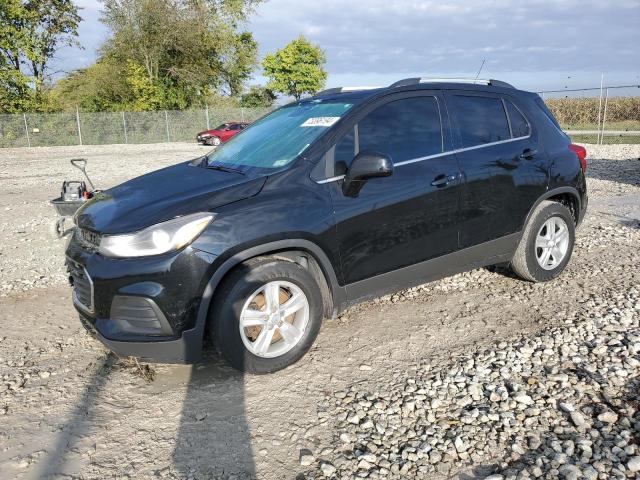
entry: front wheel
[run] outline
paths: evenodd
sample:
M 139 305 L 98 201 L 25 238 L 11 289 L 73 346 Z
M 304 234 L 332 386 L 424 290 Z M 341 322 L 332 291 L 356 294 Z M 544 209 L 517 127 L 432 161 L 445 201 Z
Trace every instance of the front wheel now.
M 221 144 L 221 140 L 220 138 L 216 136 L 213 136 L 206 140 L 207 145 L 214 146 L 218 146 Z
M 551 280 L 560 275 L 570 260 L 575 240 L 575 222 L 569 209 L 561 203 L 550 201 L 543 201 L 534 211 L 526 226 L 511 264 L 512 270 L 523 279 L 535 282 L 543 282 Z
M 60 238 L 64 237 L 66 231 L 65 228 L 65 219 L 64 217 L 60 217 L 55 220 L 55 221 L 52 227 L 52 231 L 54 235 L 58 238 Z
M 253 373 L 270 373 L 284 368 L 298 361 L 310 348 L 318 333 L 322 322 L 322 298 L 316 281 L 308 271 L 296 263 L 270 258 L 260 258 L 243 263 L 229 275 L 216 293 L 216 300 L 211 314 L 214 327 L 210 330 L 213 335 L 213 340 L 221 354 L 238 370 Z

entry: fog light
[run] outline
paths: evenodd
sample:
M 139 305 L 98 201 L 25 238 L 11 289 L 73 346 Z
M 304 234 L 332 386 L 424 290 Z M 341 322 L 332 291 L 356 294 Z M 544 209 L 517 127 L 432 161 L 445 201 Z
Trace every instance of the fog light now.
M 173 332 L 165 316 L 158 306 L 152 299 L 144 297 L 116 295 L 112 302 L 110 315 L 110 319 L 116 329 L 123 333 L 144 335 L 165 336 L 173 335 Z

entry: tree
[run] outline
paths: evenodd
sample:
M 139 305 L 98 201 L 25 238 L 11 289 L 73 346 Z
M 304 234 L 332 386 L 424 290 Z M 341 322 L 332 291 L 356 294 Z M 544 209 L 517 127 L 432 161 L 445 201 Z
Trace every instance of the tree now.
M 239 94 L 257 62 L 257 44 L 250 33 L 238 30 L 237 26 L 259 0 L 105 0 L 102 21 L 112 30 L 112 35 L 101 48 L 97 65 L 110 65 L 123 73 L 115 78 L 108 69 L 91 67 L 73 78 L 74 83 L 85 81 L 87 88 L 80 89 L 91 95 L 102 95 L 102 99 L 80 99 L 83 105 L 104 105 L 106 99 L 109 110 L 124 108 L 135 110 L 178 109 L 203 105 L 214 93 Z M 60 88 L 60 97 L 70 93 L 68 89 Z M 94 80 L 102 74 L 104 82 Z
M 246 108 L 268 108 L 273 106 L 276 96 L 272 91 L 267 88 L 259 86 L 251 86 L 247 92 L 241 95 L 240 100 L 240 106 Z
M 133 102 L 130 84 L 127 80 L 127 73 L 126 64 L 121 64 L 105 59 L 101 59 L 89 67 L 75 71 L 56 82 L 52 92 L 52 97 L 60 109 L 65 111 L 74 110 L 78 107 L 85 111 L 98 111 L 121 110 L 125 109 Z
M 76 44 L 77 28 L 81 19 L 76 5 L 70 0 L 1 0 L 0 5 L 0 87 L 2 102 L 0 109 L 10 111 L 28 106 L 37 108 L 43 101 L 43 91 L 49 75 L 50 63 L 56 52 L 62 47 Z
M 298 101 L 304 93 L 314 94 L 324 87 L 328 75 L 323 68 L 325 61 L 325 56 L 320 47 L 313 44 L 301 36 L 288 44 L 282 49 L 265 57 L 262 63 L 264 74 L 269 80 L 267 87 L 273 91 L 293 96 Z

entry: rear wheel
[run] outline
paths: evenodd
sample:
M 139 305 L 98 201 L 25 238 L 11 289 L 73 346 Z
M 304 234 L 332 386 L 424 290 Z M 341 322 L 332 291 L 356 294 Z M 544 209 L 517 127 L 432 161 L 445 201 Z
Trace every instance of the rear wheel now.
M 217 292 L 212 315 L 215 327 L 211 331 L 214 336 L 213 340 L 221 354 L 237 369 L 252 373 L 267 373 L 277 371 L 294 363 L 306 353 L 318 334 L 322 320 L 322 298 L 316 281 L 308 271 L 296 263 L 270 258 L 262 258 L 243 263 L 227 277 Z
M 571 257 L 575 239 L 575 225 L 573 217 L 568 208 L 560 203 L 551 201 L 543 201 L 534 211 L 525 229 L 511 264 L 512 270 L 523 279 L 535 282 L 542 282 L 551 280 L 561 274 Z

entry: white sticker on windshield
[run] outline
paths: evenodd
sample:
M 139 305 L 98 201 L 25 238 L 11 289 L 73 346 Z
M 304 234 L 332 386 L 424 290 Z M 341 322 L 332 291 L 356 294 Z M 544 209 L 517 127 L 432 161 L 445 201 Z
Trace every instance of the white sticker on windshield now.
M 304 122 L 300 127 L 330 127 L 340 119 L 340 117 L 311 117 Z

